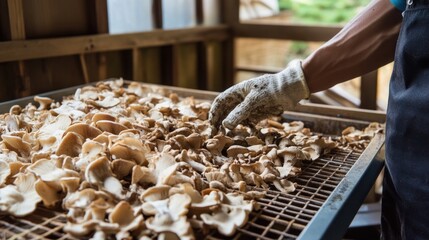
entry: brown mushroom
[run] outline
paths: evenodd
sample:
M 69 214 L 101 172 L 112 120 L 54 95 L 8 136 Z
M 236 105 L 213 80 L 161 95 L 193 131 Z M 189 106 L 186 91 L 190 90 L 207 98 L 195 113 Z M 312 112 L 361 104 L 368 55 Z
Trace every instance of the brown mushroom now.
M 53 101 L 53 99 L 47 97 L 35 96 L 34 99 L 35 102 L 39 103 L 39 107 L 38 110 L 45 110 L 49 109 L 50 105 Z

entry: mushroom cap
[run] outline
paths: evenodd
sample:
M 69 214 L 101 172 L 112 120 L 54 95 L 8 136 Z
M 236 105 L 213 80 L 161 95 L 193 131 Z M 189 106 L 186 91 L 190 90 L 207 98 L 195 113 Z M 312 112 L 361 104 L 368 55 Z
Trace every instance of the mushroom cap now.
M 129 129 L 128 128 L 122 124 L 107 120 L 100 120 L 96 122 L 96 126 L 101 130 L 104 131 L 117 135 L 122 131 L 125 130 Z
M 147 189 L 141 194 L 140 199 L 144 202 L 150 202 L 154 201 L 163 200 L 169 197 L 169 192 L 171 188 L 170 186 L 166 185 L 157 185 L 159 186 L 154 186 Z
M 11 173 L 11 170 L 8 163 L 5 161 L 0 159 L 0 186 L 1 186 L 5 183 L 7 178 L 8 178 Z
M 116 158 L 135 161 L 134 162 L 139 165 L 143 165 L 147 164 L 147 161 L 145 155 L 148 151 L 148 148 L 144 146 L 142 142 L 138 139 L 133 138 L 129 137 L 126 137 L 122 139 L 113 144 L 113 145 L 110 149 L 110 153 Z
M 35 102 L 39 103 L 39 107 L 38 110 L 44 110 L 48 109 L 50 105 L 54 100 L 48 97 L 35 96 L 34 98 L 33 98 Z
M 66 155 L 71 157 L 75 157 L 79 155 L 80 154 L 83 142 L 81 136 L 73 132 L 68 132 L 63 138 L 60 143 L 56 151 L 56 155 L 60 156 L 61 155 Z
M 96 137 L 102 133 L 100 130 L 88 124 L 84 123 L 75 123 L 67 128 L 63 135 L 65 135 L 70 132 L 73 132 L 80 135 L 82 138 L 82 140 L 88 139 L 86 138 L 92 139 Z
M 123 159 L 116 159 L 111 162 L 111 167 L 113 172 L 116 176 L 119 179 L 123 179 L 123 178 L 131 173 L 133 168 L 136 164 L 134 161 L 131 161 Z
M 17 153 L 22 157 L 27 157 L 30 155 L 31 149 L 31 145 L 28 143 L 22 140 L 22 138 L 17 136 L 3 134 L 1 137 L 2 138 L 4 143 L 8 149 Z
M 35 186 L 36 178 L 33 174 L 29 173 L 25 174 L 20 172 L 16 178 L 13 185 L 7 185 L 6 187 L 0 188 L 0 211 L 6 211 L 11 214 L 19 217 L 27 215 L 31 213 L 36 209 L 37 203 L 41 201 L 40 197 L 35 190 Z

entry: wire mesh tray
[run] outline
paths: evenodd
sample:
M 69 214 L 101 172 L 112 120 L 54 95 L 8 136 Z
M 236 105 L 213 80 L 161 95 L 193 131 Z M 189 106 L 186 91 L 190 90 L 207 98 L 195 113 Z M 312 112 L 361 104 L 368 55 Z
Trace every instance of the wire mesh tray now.
M 297 183 L 296 191 L 292 193 L 282 193 L 276 190 L 268 190 L 264 198 L 258 200 L 260 209 L 251 213 L 247 224 L 238 230 L 230 239 L 338 239 L 342 237 L 375 180 L 383 165 L 383 157 L 378 154 L 384 143 L 384 135 L 378 133 L 372 140 L 364 152 L 340 149 L 336 149 L 312 162 L 304 162 L 301 174 L 291 180 Z M 63 232 L 62 229 L 66 222 L 66 214 L 60 209 L 47 209 L 40 205 L 35 212 L 28 216 L 21 218 L 5 215 L 0 216 L 0 239 L 78 239 Z M 361 126 L 366 123 L 359 120 L 355 120 L 327 117 L 322 115 L 290 113 L 284 116 L 291 120 L 301 120 L 317 128 L 325 128 L 327 134 L 338 133 L 344 124 L 349 125 Z M 204 96 L 205 100 L 216 95 L 201 91 L 165 87 L 182 95 Z M 198 239 L 226 239 L 214 230 L 207 235 L 197 232 Z M 71 94 L 77 87 L 42 95 L 58 98 L 62 96 Z M 31 98 L 0 104 L 0 109 L 4 110 L 15 104 L 25 104 L 31 101 Z

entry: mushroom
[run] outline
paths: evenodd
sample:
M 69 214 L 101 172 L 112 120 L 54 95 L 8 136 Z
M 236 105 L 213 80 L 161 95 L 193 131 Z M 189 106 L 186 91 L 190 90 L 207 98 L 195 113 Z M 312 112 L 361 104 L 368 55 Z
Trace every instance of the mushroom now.
M 227 155 L 228 157 L 237 158 L 238 155 L 240 154 L 245 155 L 243 154 L 249 153 L 249 150 L 245 147 L 238 145 L 231 145 L 227 150 Z
M 131 161 L 123 159 L 116 159 L 111 162 L 111 167 L 113 172 L 118 179 L 123 179 L 123 178 L 131 173 L 133 168 L 136 164 L 134 161 Z
M 60 156 L 61 155 L 66 155 L 71 157 L 75 157 L 79 155 L 81 151 L 82 145 L 83 144 L 82 139 L 79 135 L 73 132 L 68 132 L 63 138 L 60 143 L 56 151 L 56 155 Z
M 122 124 L 107 120 L 100 120 L 96 122 L 96 126 L 101 130 L 104 131 L 117 135 L 122 131 L 127 130 L 128 128 Z
M 106 145 L 92 140 L 88 140 L 82 145 L 81 152 L 77 160 L 74 164 L 76 167 L 82 171 L 84 171 L 89 163 L 99 158 L 100 157 L 105 155 L 106 147 Z
M 52 122 L 48 121 L 40 128 L 36 135 L 40 143 L 45 149 L 48 148 L 54 148 L 54 150 L 59 143 L 62 136 L 64 132 L 68 127 L 71 124 L 72 120 L 66 115 L 59 114 Z
M 79 173 L 76 172 L 72 170 L 67 169 L 59 168 L 56 166 L 56 162 L 54 160 L 46 159 L 42 159 L 38 161 L 37 161 L 27 168 L 28 171 L 33 173 L 37 176 L 43 181 L 47 183 L 56 190 L 62 190 L 61 183 L 59 182 L 62 178 L 69 177 L 79 177 Z
M 130 237 L 129 232 L 134 230 L 142 226 L 143 222 L 143 216 L 138 211 L 136 214 L 132 207 L 129 203 L 125 201 L 120 201 L 115 207 L 112 211 L 109 216 L 109 222 L 118 224 L 120 231 L 116 235 L 116 239 L 124 239 Z
M 120 158 L 123 159 L 130 160 L 134 161 L 137 165 L 145 165 L 148 163 L 146 159 L 145 154 L 149 152 L 149 149 L 145 146 L 143 144 L 139 139 L 128 137 L 126 137 L 114 143 L 110 149 L 110 153 L 111 153 L 113 158 L 116 159 Z
M 152 217 L 146 220 L 146 224 L 147 228 L 154 231 L 158 233 L 171 232 L 177 235 L 181 239 L 194 239 L 192 229 L 190 224 L 186 218 L 186 214 L 188 213 L 188 209 L 191 202 L 191 198 L 186 194 L 174 194 L 167 199 L 149 202 L 145 202 L 142 207 L 142 211 L 150 215 L 155 215 L 155 217 Z
M 218 231 L 222 234 L 226 236 L 232 236 L 235 232 L 238 227 L 242 227 L 247 221 L 249 213 L 253 208 L 253 203 L 243 199 L 243 196 L 235 194 L 226 194 L 224 198 L 224 202 L 219 209 L 211 214 L 205 213 L 201 214 L 201 218 L 205 224 L 216 227 Z
M 7 178 L 10 176 L 11 172 L 9 165 L 6 161 L 0 159 L 0 186 L 1 186 L 5 183 Z
M 49 109 L 50 105 L 53 101 L 53 99 L 47 97 L 35 96 L 34 99 L 35 102 L 39 103 L 39 107 L 38 110 L 45 110 Z
M 96 160 L 92 161 L 87 167 L 85 171 L 85 179 L 90 183 L 98 186 L 117 197 L 117 198 L 121 199 L 125 196 L 122 193 L 122 185 L 119 180 L 114 177 L 110 167 L 109 160 L 105 157 L 101 157 Z
M 107 113 L 103 112 L 99 112 L 94 114 L 91 120 L 92 122 L 96 123 L 101 120 L 106 120 L 114 122 L 116 121 L 116 117 L 113 116 Z
M 40 197 L 35 190 L 35 184 L 36 178 L 33 174 L 29 173 L 25 174 L 20 172 L 16 178 L 13 185 L 7 185 L 6 187 L 0 188 L 0 211 L 8 212 L 14 216 L 21 217 L 29 214 L 33 212 L 36 208 L 37 203 L 41 201 Z
M 82 140 L 86 140 L 87 138 L 92 139 L 96 137 L 102 133 L 100 130 L 88 124 L 84 123 L 75 123 L 67 128 L 63 135 L 65 135 L 70 132 L 72 132 L 78 134 L 82 137 Z
M 2 138 L 4 143 L 8 149 L 17 153 L 22 157 L 29 157 L 30 155 L 31 150 L 31 146 L 28 142 L 24 141 L 20 137 L 16 136 L 3 134 L 1 137 Z

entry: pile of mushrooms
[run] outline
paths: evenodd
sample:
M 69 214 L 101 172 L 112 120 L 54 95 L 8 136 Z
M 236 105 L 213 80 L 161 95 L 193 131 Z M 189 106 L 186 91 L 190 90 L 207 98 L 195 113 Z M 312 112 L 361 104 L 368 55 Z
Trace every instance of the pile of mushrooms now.
M 376 131 L 359 132 L 347 128 L 341 141 L 315 135 L 300 122 L 281 123 L 271 119 L 262 121 L 254 127 L 239 126 L 232 130 L 214 131 L 207 120 L 210 103 L 192 98 L 182 98 L 161 88 L 144 86 L 138 83 L 126 84 L 120 79 L 78 89 L 74 96 L 65 97 L 61 103 L 45 97 L 35 97 L 38 106 L 29 103 L 26 107 L 13 106 L 8 113 L 0 115 L 0 213 L 13 215 L 18 217 L 30 214 L 41 204 L 48 208 L 61 206 L 67 213 L 67 222 L 63 230 L 75 236 L 90 236 L 96 240 L 114 236 L 118 239 L 138 238 L 147 239 L 157 237 L 161 239 L 195 239 L 194 230 L 206 233 L 211 229 L 216 229 L 225 236 L 232 236 L 237 229 L 246 223 L 250 212 L 257 208 L 255 199 L 263 197 L 265 192 L 256 189 L 274 188 L 282 192 L 294 192 L 295 184 L 287 179 L 300 173 L 300 161 L 314 161 L 321 155 L 337 147 L 342 141 L 354 146 L 364 146 Z

